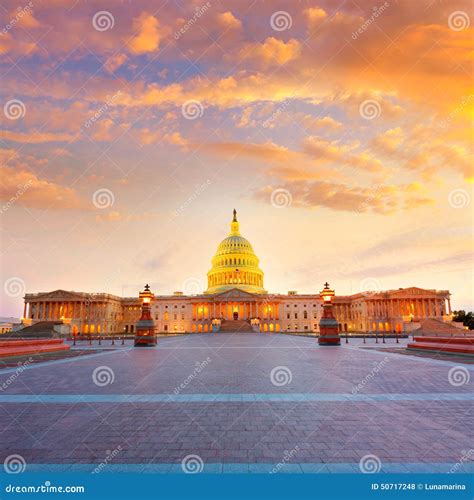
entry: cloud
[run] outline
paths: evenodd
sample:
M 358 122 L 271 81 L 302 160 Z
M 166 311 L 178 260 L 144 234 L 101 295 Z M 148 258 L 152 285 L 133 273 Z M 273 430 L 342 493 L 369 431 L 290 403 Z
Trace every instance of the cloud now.
M 320 27 L 325 21 L 328 17 L 326 11 L 321 8 L 317 7 L 312 7 L 304 10 L 303 12 L 307 20 L 308 25 L 308 29 L 310 32 Z
M 316 136 L 310 136 L 305 139 L 303 143 L 304 151 L 313 158 L 314 161 L 319 164 L 330 163 L 334 163 L 371 172 L 382 172 L 384 168 L 381 162 L 369 154 L 365 152 L 357 154 L 352 154 L 349 147 L 345 145 L 341 145 L 338 141 L 329 141 Z
M 456 253 L 456 254 L 436 259 L 427 259 L 425 255 L 421 258 L 413 258 L 410 260 L 404 259 L 402 264 L 390 264 L 375 266 L 373 265 L 362 269 L 355 267 L 355 272 L 351 272 L 347 273 L 347 277 L 379 277 L 404 274 L 423 271 L 427 272 L 431 272 L 435 271 L 440 273 L 446 270 L 453 270 L 460 267 L 468 273 L 472 268 L 472 253 Z
M 116 54 L 112 56 L 107 59 L 104 65 L 107 70 L 112 73 L 120 67 L 127 61 L 128 57 L 126 54 L 120 53 L 121 54 Z
M 293 206 L 307 208 L 325 207 L 338 211 L 347 211 L 357 213 L 372 212 L 378 214 L 385 215 L 431 203 L 431 199 L 412 196 L 406 196 L 404 192 L 405 186 L 378 186 L 376 189 L 350 186 L 333 182 L 312 180 L 296 180 L 291 182 L 285 182 L 266 186 L 256 190 L 253 196 L 258 200 L 270 203 L 272 194 L 276 188 L 283 188 L 290 192 Z
M 302 125 L 309 131 L 314 132 L 330 132 L 328 133 L 341 132 L 344 126 L 341 122 L 336 120 L 329 116 L 325 116 L 321 118 L 318 118 L 307 114 L 302 117 L 301 120 Z
M 35 42 L 31 42 L 30 40 L 22 40 L 14 39 L 10 33 L 2 33 L 0 36 L 0 56 L 9 53 L 19 55 L 29 55 L 34 53 L 38 51 L 38 48 Z
M 160 30 L 160 24 L 157 18 L 145 12 L 133 20 L 133 29 L 139 33 L 137 35 L 128 40 L 127 44 L 131 53 L 136 54 L 143 54 L 156 51 L 159 47 L 161 39 Z
M 383 154 L 390 156 L 397 152 L 400 145 L 401 145 L 405 138 L 402 128 L 398 127 L 396 128 L 387 130 L 383 133 L 375 137 L 371 142 L 371 146 L 374 150 L 378 151 Z
M 298 58 L 301 53 L 301 43 L 295 39 L 291 39 L 286 43 L 273 37 L 269 37 L 262 43 L 245 44 L 240 50 L 238 56 L 242 60 L 253 60 L 259 62 L 261 67 L 266 68 L 271 65 L 276 64 L 283 65 Z
M 31 132 L 25 133 L 21 132 L 3 131 L 0 132 L 0 138 L 6 141 L 19 142 L 23 143 L 36 144 L 50 142 L 69 142 L 77 140 L 78 136 L 76 135 L 65 133 L 59 133 L 41 132 L 33 129 Z
M 400 127 L 388 130 L 376 136 L 368 143 L 371 150 L 392 160 L 402 167 L 412 171 L 422 173 L 426 180 L 432 179 L 434 175 L 448 169 L 462 175 L 467 181 L 474 177 L 474 169 L 471 160 L 473 154 L 472 143 L 461 141 L 446 141 L 444 130 L 435 125 L 425 126 L 418 125 L 411 129 L 404 130 Z
M 97 214 L 95 218 L 97 222 L 105 223 L 106 222 L 136 222 L 148 220 L 156 218 L 158 215 L 155 213 L 146 212 L 142 213 L 134 213 L 125 215 L 118 211 L 112 210 L 104 214 Z
M 13 204 L 34 208 L 47 209 L 83 209 L 88 206 L 86 202 L 82 200 L 73 189 L 38 177 L 35 173 L 6 166 L 0 166 L 0 176 L 3 180 L 0 186 L 0 199 L 7 202 L 13 200 Z
M 232 12 L 226 11 L 227 12 L 220 13 L 216 16 L 218 24 L 225 30 L 242 30 L 242 24 L 240 20 L 236 18 Z
M 221 142 L 217 143 L 210 143 L 203 145 L 204 150 L 227 157 L 243 155 L 259 159 L 268 162 L 287 162 L 297 154 L 284 147 L 271 142 L 264 143 L 260 144 L 256 143 L 226 142 Z
M 24 28 L 28 29 L 41 27 L 39 21 L 35 18 L 34 14 L 30 9 L 26 9 L 24 8 L 20 11 L 13 11 L 11 14 L 11 18 L 14 19 L 18 17 L 21 11 L 21 17 L 19 17 L 18 24 Z

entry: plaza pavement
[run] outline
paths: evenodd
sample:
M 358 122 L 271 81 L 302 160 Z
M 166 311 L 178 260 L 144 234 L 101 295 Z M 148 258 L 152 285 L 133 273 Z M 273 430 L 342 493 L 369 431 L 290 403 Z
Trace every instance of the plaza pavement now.
M 423 358 L 388 352 L 383 348 L 403 347 L 390 338 L 385 345 L 353 339 L 339 347 L 318 347 L 316 339 L 275 334 L 193 334 L 160 339 L 157 348 L 103 345 L 100 353 L 31 365 L 22 370 L 12 368 L 0 370 L 0 460 L 8 466 L 15 456 L 29 470 L 139 471 L 150 472 L 361 472 L 474 472 L 472 365 L 444 359 Z

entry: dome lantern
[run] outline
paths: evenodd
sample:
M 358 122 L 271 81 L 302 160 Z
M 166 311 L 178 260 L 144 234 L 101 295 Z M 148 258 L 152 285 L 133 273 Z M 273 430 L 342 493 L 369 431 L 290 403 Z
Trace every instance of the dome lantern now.
M 240 236 L 239 228 L 239 224 L 237 218 L 237 212 L 235 208 L 234 207 L 233 214 L 233 219 L 231 223 L 231 230 L 230 235 Z

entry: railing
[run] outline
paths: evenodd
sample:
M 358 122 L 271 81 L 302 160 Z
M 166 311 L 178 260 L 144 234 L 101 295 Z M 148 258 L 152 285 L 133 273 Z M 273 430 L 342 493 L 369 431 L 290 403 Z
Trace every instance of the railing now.
M 134 335 L 109 335 L 105 336 L 101 335 L 94 335 L 83 334 L 79 335 L 74 335 L 67 340 L 72 340 L 74 346 L 76 346 L 78 342 L 86 342 L 91 346 L 95 340 L 100 346 L 102 343 L 104 341 L 110 340 L 112 345 L 125 345 L 125 339 L 134 339 Z

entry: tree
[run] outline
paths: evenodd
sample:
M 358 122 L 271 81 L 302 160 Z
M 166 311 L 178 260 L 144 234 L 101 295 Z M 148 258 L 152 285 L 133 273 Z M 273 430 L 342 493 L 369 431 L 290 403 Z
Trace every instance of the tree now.
M 468 327 L 470 331 L 471 330 L 474 330 L 474 312 L 470 312 L 466 313 L 463 309 L 458 311 L 453 311 L 453 321 L 458 322 L 462 322 L 464 326 Z

